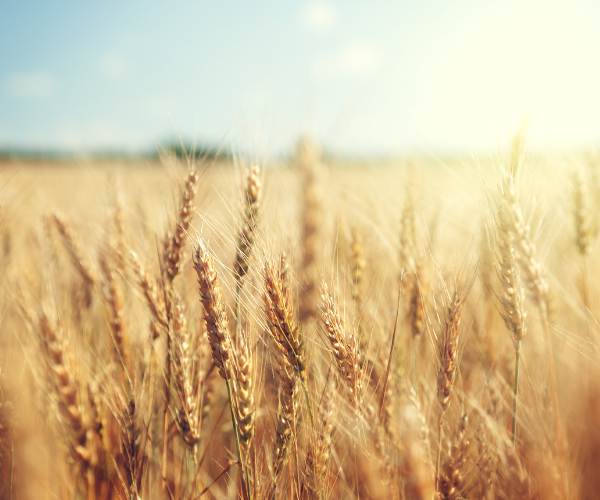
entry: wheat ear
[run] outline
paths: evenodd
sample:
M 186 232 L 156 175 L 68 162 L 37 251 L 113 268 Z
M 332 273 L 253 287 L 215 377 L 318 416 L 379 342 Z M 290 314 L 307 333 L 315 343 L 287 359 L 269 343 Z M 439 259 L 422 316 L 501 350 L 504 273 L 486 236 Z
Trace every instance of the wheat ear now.
M 204 243 L 200 240 L 197 247 L 194 260 L 194 266 L 197 272 L 201 301 L 205 311 L 204 318 L 206 325 L 209 342 L 212 351 L 213 361 L 222 378 L 226 380 L 231 380 L 231 341 L 229 332 L 227 315 L 222 301 L 220 284 L 217 273 L 214 267 L 213 260 Z
M 574 176 L 573 187 L 573 215 L 575 224 L 576 236 L 575 241 L 580 254 L 583 256 L 589 255 L 591 251 L 591 246 L 592 234 L 590 216 L 590 206 L 589 197 L 586 180 L 582 171 L 578 170 Z
M 363 300 L 364 278 L 364 271 L 366 267 L 366 263 L 364 255 L 364 248 L 361 235 L 357 230 L 352 231 L 351 254 L 351 294 L 354 305 L 355 314 L 357 315 L 357 328 L 359 340 L 359 345 L 366 350 L 366 336 L 364 332 L 362 317 Z
M 436 466 L 436 491 L 438 486 L 441 451 L 441 445 L 442 427 L 445 413 L 450 404 L 453 389 L 458 367 L 458 344 L 459 340 L 462 315 L 465 303 L 463 298 L 456 290 L 452 299 L 446 308 L 444 323 L 438 346 L 439 364 L 437 379 L 438 433 L 438 444 Z
M 61 415 L 66 422 L 69 437 L 68 444 L 74 459 L 80 466 L 86 481 L 88 497 L 93 494 L 95 481 L 93 469 L 97 466 L 97 454 L 94 446 L 93 431 L 88 420 L 84 415 L 80 406 L 78 389 L 70 372 L 64 361 L 64 351 L 59 337 L 54 326 L 46 314 L 42 313 L 39 319 L 39 331 L 41 338 L 42 352 L 48 367 L 53 388 L 57 398 L 58 406 Z
M 274 266 L 267 261 L 264 268 L 264 295 L 265 313 L 270 335 L 274 341 L 280 353 L 285 356 L 289 364 L 300 378 L 309 411 L 311 422 L 314 426 L 314 418 L 311 401 L 307 384 L 308 379 L 305 346 L 301 334 L 295 320 L 290 287 L 288 282 L 287 265 L 282 255 L 280 270 L 276 271 Z
M 114 265 L 118 261 L 116 256 L 117 252 L 109 246 L 102 253 L 100 257 L 100 265 L 103 276 L 103 284 L 102 289 L 108 308 L 109 321 L 108 322 L 114 347 L 115 360 L 119 368 L 121 374 L 122 382 L 125 383 L 128 376 L 127 370 L 130 368 L 129 338 L 125 318 L 123 302 L 123 293 L 117 272 Z
M 584 307 L 586 311 L 590 309 L 589 299 L 588 280 L 587 261 L 592 249 L 593 232 L 591 227 L 590 214 L 590 203 L 586 180 L 582 170 L 577 170 L 574 177 L 573 204 L 573 214 L 576 234 L 575 242 L 581 258 L 581 275 L 580 288 Z M 588 343 L 593 350 L 594 344 L 594 336 L 589 325 L 588 328 Z
M 205 312 L 204 316 L 213 362 L 219 373 L 226 383 L 239 463 L 242 464 L 239 434 L 235 416 L 234 401 L 232 388 L 233 376 L 231 361 L 232 344 L 228 328 L 228 320 L 224 305 L 222 301 L 220 284 L 216 270 L 213 263 L 213 259 L 203 241 L 199 238 L 193 261 L 198 278 L 200 297 Z M 246 481 L 246 488 L 249 500 L 251 497 L 249 481 Z
M 290 364 L 287 357 L 283 356 L 279 356 L 276 370 L 279 383 L 279 389 L 278 398 L 279 406 L 277 418 L 276 431 L 275 454 L 273 466 L 274 483 L 273 486 L 273 496 L 276 496 L 277 484 L 278 478 L 288 457 L 289 446 L 292 440 L 294 419 L 297 412 L 297 378 L 294 369 Z
M 72 262 L 84 281 L 86 288 L 86 306 L 91 305 L 92 295 L 92 290 L 98 279 L 97 274 L 86 255 L 81 244 L 67 221 L 62 214 L 56 212 L 52 214 L 54 222 L 60 234 L 65 247 L 68 252 Z
M 359 351 L 356 338 L 347 332 L 345 325 L 333 298 L 328 292 L 327 284 L 323 280 L 321 286 L 322 308 L 322 319 L 326 334 L 332 349 L 333 360 L 342 379 L 349 392 L 351 402 L 355 409 L 358 410 L 362 389 L 362 370 L 359 363 Z
M 319 226 L 321 218 L 321 201 L 317 176 L 319 164 L 318 147 L 309 138 L 302 138 L 298 145 L 297 154 L 297 162 L 303 178 L 302 197 L 301 232 L 302 260 L 300 272 L 300 278 L 303 288 L 300 298 L 299 313 L 299 321 L 304 328 L 309 324 L 310 320 L 317 316 L 318 310 L 316 306 L 317 302 L 315 296 L 318 291 L 318 285 L 315 275 L 315 271 L 317 260 L 319 237 Z
M 249 270 L 250 260 L 257 227 L 257 221 L 261 198 L 261 193 L 260 170 L 258 166 L 253 166 L 248 173 L 244 195 L 244 210 L 242 223 L 237 236 L 236 255 L 234 265 L 234 274 L 236 281 L 235 312 L 235 338 L 238 338 L 241 321 L 241 296 L 244 280 Z
M 423 265 L 421 261 L 417 261 L 414 267 L 414 271 L 410 272 L 408 281 L 409 291 L 409 298 L 408 319 L 410 326 L 413 340 L 414 358 L 413 364 L 414 366 L 414 386 L 418 389 L 418 369 L 419 345 L 424 326 L 425 312 L 425 308 L 424 297 L 426 292 L 426 288 L 424 284 L 424 278 Z
M 412 181 L 407 187 L 406 198 L 400 219 L 399 250 L 399 257 L 400 279 L 403 273 L 413 272 L 415 263 L 414 257 L 416 242 L 415 217 L 414 213 L 415 211 L 413 191 Z
M 138 280 L 139 285 L 143 292 L 154 321 L 159 324 L 162 328 L 168 330 L 168 323 L 166 307 L 164 300 L 164 294 L 160 293 L 159 287 L 152 276 L 143 265 L 135 252 L 130 249 L 130 260 Z
M 465 436 L 468 420 L 467 414 L 463 414 L 459 423 L 458 436 L 456 442 L 452 445 L 450 457 L 444 465 L 444 469 L 440 483 L 440 490 L 441 498 L 445 500 L 457 500 L 460 496 L 463 477 L 470 442 Z
M 256 410 L 254 396 L 254 390 L 255 386 L 252 354 L 250 346 L 250 341 L 249 334 L 245 332 L 241 332 L 237 340 L 237 347 L 234 353 L 235 381 L 236 415 L 240 444 L 241 455 L 244 461 L 243 464 L 246 474 L 246 480 L 249 485 L 250 450 L 254 436 L 255 426 L 255 416 Z
M 271 336 L 280 350 L 303 381 L 307 379 L 306 360 L 303 341 L 295 321 L 293 307 L 290 294 L 286 284 L 280 273 L 267 261 L 264 268 L 264 299 L 266 316 Z
M 520 282 L 520 276 L 514 244 L 514 238 L 511 232 L 505 205 L 500 205 L 497 220 L 497 242 L 499 262 L 498 266 L 500 278 L 503 290 L 500 300 L 503 310 L 502 315 L 506 325 L 511 333 L 516 357 L 512 424 L 512 440 L 514 445 L 516 437 L 517 409 L 517 402 L 521 341 L 526 334 L 526 313 L 524 309 L 525 292 Z
M 147 457 L 145 452 L 144 441 L 145 437 L 143 427 L 140 423 L 140 412 L 135 397 L 126 398 L 121 395 L 115 395 L 109 407 L 118 425 L 118 429 L 120 445 L 120 462 L 125 472 L 125 477 L 119 474 L 123 486 L 127 493 L 127 498 L 138 498 L 140 492 L 141 484 L 147 462 Z
M 260 171 L 259 167 L 255 165 L 250 170 L 248 174 L 245 191 L 245 198 L 243 220 L 238 234 L 234 269 L 237 285 L 241 289 L 243 279 L 249 271 L 249 263 L 254 242 L 257 225 L 257 220 L 261 199 L 261 192 Z
M 558 404 L 558 392 L 548 317 L 547 301 L 549 289 L 543 264 L 537 258 L 535 247 L 531 239 L 529 226 L 525 225 L 522 211 L 517 198 L 517 191 L 514 178 L 504 170 L 501 181 L 501 191 L 504 199 L 509 227 L 520 255 L 519 262 L 526 275 L 529 287 L 532 292 L 539 309 L 545 335 L 554 417 L 555 435 L 557 443 L 558 457 L 561 468 L 564 468 L 564 441 Z
M 198 406 L 198 394 L 196 380 L 192 380 L 192 364 L 190 352 L 190 342 L 182 303 L 178 296 L 174 296 L 173 305 L 172 334 L 171 348 L 169 353 L 173 368 L 173 377 L 179 405 L 176 411 L 176 422 L 184 442 L 193 450 L 200 439 L 200 412 Z
M 194 208 L 194 199 L 196 192 L 199 177 L 196 168 L 189 170 L 185 185 L 181 197 L 179 212 L 174 231 L 172 236 L 168 234 L 165 240 L 163 258 L 165 273 L 171 283 L 180 272 L 183 251 L 189 227 L 193 218 Z

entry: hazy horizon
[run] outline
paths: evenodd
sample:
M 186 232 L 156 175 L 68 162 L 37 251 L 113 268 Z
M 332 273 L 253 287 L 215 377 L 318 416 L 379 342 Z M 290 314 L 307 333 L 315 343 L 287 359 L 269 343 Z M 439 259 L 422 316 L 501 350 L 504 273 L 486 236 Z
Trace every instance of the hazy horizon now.
M 142 153 L 176 135 L 221 147 L 276 154 L 289 150 L 300 133 L 310 132 L 329 150 L 348 155 L 391 155 L 413 151 L 496 151 L 498 143 L 504 145 L 526 117 L 530 147 L 545 151 L 600 143 L 600 99 L 595 98 L 600 81 L 600 3 L 588 1 L 460 1 L 380 2 L 255 2 L 252 6 L 239 2 L 175 2 L 164 5 L 157 2 L 82 4 L 34 1 L 5 3 L 0 18 L 0 148 L 81 151 L 108 150 Z

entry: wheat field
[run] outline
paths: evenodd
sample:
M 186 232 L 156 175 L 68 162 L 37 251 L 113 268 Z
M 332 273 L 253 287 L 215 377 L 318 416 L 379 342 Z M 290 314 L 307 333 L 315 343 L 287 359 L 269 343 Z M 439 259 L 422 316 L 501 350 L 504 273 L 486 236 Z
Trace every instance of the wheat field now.
M 157 162 L 82 159 L 73 162 L 8 160 L 0 162 L 0 471 L 0 497 L 14 499 L 378 499 L 592 499 L 600 497 L 600 412 L 598 244 L 600 197 L 600 162 L 594 154 L 533 155 L 518 134 L 510 147 L 484 158 L 421 158 L 356 162 L 324 158 L 314 142 L 303 138 L 287 157 L 264 164 L 244 158 L 231 161 L 165 154 Z

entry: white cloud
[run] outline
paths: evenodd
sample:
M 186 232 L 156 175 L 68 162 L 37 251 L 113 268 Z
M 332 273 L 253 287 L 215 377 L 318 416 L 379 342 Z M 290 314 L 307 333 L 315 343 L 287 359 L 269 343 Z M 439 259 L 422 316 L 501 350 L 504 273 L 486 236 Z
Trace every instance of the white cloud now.
M 379 68 L 383 61 L 383 55 L 380 49 L 374 44 L 367 42 L 358 42 L 348 46 L 340 52 L 323 57 L 314 62 L 313 69 L 314 77 L 319 80 L 325 80 L 338 77 L 349 76 L 366 76 L 371 74 Z
M 52 74 L 44 72 L 37 72 L 25 73 L 17 72 L 9 75 L 5 81 L 5 88 L 8 94 L 13 97 L 28 99 L 43 99 L 51 96 L 56 93 L 58 86 L 58 81 Z
M 366 43 L 358 43 L 347 48 L 340 54 L 340 67 L 342 71 L 352 74 L 361 75 L 370 74 L 380 66 L 383 58 L 381 52 L 373 45 Z
M 78 121 L 62 121 L 55 130 L 50 143 L 60 147 L 77 150 L 82 149 L 109 149 L 113 148 L 134 149 L 145 143 L 146 138 L 139 132 L 121 126 L 119 123 L 107 118 L 99 118 L 90 120 Z
M 128 68 L 128 62 L 124 57 L 117 55 L 103 55 L 98 61 L 98 67 L 102 75 L 109 80 L 117 80 L 124 76 Z
M 336 8 L 328 2 L 318 1 L 313 1 L 305 4 L 301 10 L 302 20 L 305 24 L 314 29 L 322 31 L 326 31 L 331 28 L 337 16 Z
M 141 96 L 138 102 L 139 104 L 140 112 L 147 118 L 155 120 L 165 120 L 174 113 L 176 113 L 181 110 L 178 99 L 173 96 L 159 92 L 153 92 L 145 95 Z

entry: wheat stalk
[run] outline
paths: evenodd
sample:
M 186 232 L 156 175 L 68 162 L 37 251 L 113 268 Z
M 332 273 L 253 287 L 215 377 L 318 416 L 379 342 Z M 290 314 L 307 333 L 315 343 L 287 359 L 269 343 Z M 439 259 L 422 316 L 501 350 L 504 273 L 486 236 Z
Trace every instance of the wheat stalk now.
M 334 385 L 329 381 L 326 386 L 319 412 L 317 428 L 315 430 L 315 440 L 308 444 L 308 448 L 306 458 L 306 486 L 309 500 L 323 500 L 327 499 L 324 482 L 328 463 L 331 453 L 333 424 L 333 409 Z
M 503 318 L 507 327 L 511 333 L 516 355 L 512 424 L 512 440 L 514 445 L 516 438 L 517 410 L 517 402 L 521 341 L 526 334 L 526 319 L 527 315 L 524 309 L 525 293 L 520 281 L 520 275 L 514 245 L 514 237 L 511 232 L 506 207 L 501 205 L 499 209 L 497 220 L 497 243 L 499 258 L 498 270 L 503 290 L 500 300 L 503 310 Z
M 307 326 L 312 318 L 317 317 L 316 297 L 318 286 L 315 274 L 317 259 L 319 239 L 319 225 L 321 206 L 321 201 L 317 176 L 318 170 L 318 149 L 315 143 L 306 137 L 300 140 L 297 150 L 297 160 L 302 176 L 302 200 L 301 235 L 302 261 L 300 275 L 303 291 L 300 295 L 299 320 L 303 327 Z
M 428 428 L 422 424 L 424 420 L 417 405 L 416 406 L 416 399 L 411 403 L 407 404 L 402 408 L 401 419 L 405 429 L 402 436 L 402 441 L 404 445 L 404 452 L 402 455 L 402 461 L 400 469 L 400 473 L 403 480 L 404 493 L 404 497 L 408 499 L 419 500 L 431 500 L 434 496 L 435 492 L 431 470 L 426 460 L 426 449 L 422 433 L 422 428 Z
M 547 300 L 549 289 L 544 268 L 541 262 L 537 259 L 535 247 L 531 241 L 530 228 L 525 224 L 522 212 L 517 197 L 517 190 L 513 176 L 503 170 L 501 182 L 501 190 L 505 203 L 508 226 L 514 237 L 515 243 L 520 255 L 519 261 L 527 277 L 529 287 L 533 294 L 539 309 L 545 334 L 550 382 L 554 414 L 555 437 L 557 442 L 558 458 L 562 468 L 564 468 L 564 439 L 561 426 L 558 402 L 558 392 L 550 332 L 548 321 Z
M 273 488 L 275 496 L 279 476 L 288 457 L 289 449 L 293 435 L 293 425 L 295 417 L 297 413 L 297 379 L 294 369 L 285 356 L 278 356 L 278 365 L 276 369 L 279 386 L 278 398 L 279 406 L 276 425 L 276 437 L 274 454 L 273 471 L 274 483 Z

